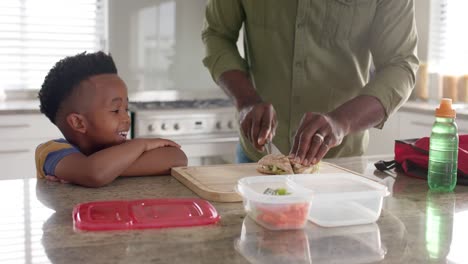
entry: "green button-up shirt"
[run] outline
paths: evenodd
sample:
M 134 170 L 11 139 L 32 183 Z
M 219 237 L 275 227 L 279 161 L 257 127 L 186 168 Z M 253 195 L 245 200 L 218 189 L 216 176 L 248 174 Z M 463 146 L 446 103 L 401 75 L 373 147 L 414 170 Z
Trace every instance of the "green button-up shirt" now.
M 359 95 L 368 95 L 376 97 L 382 104 L 385 109 L 387 118 L 407 100 L 415 83 L 415 73 L 419 63 L 416 55 L 417 37 L 414 16 L 413 0 L 210 0 L 207 5 L 205 23 L 202 36 L 206 49 L 206 56 L 203 61 L 205 65 L 210 71 L 214 80 L 218 81 L 221 74 L 229 70 L 240 70 L 249 72 L 256 90 L 263 100 L 271 102 L 277 111 L 278 123 L 274 144 L 284 153 L 289 153 L 296 130 L 302 117 L 305 112 L 330 112 L 345 102 Z M 367 147 L 368 139 L 368 131 L 347 135 L 340 145 L 330 150 L 326 157 L 362 155 Z M 258 160 L 264 153 L 258 153 L 245 138 L 241 136 L 241 143 L 247 155 L 254 160 Z M 244 25 L 244 41 L 245 53 L 243 57 L 239 54 L 236 44 L 240 29 Z M 375 65 L 375 71 L 370 74 L 371 62 Z

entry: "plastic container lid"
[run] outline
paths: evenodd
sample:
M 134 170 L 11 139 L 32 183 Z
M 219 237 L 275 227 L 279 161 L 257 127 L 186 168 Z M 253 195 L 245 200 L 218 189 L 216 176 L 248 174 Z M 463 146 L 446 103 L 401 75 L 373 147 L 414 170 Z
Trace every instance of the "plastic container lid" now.
M 79 204 L 74 207 L 73 214 L 74 225 L 76 229 L 91 231 L 120 230 L 157 228 L 193 226 L 213 224 L 219 221 L 220 217 L 215 208 L 207 201 L 196 198 L 181 198 L 179 199 L 148 199 L 127 201 L 123 200 L 107 201 L 99 201 Z
M 436 108 L 435 115 L 435 116 L 440 117 L 450 118 L 454 118 L 456 117 L 456 113 L 454 109 L 452 107 L 452 99 L 448 98 L 442 98 L 440 102 L 440 104 L 439 108 Z

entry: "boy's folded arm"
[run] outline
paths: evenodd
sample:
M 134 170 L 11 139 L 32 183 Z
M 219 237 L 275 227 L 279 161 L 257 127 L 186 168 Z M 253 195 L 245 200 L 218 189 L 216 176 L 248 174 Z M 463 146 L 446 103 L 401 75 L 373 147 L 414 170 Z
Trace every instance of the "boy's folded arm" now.
M 55 169 L 55 176 L 60 179 L 84 186 L 93 187 L 98 187 L 103 186 L 111 182 L 129 168 L 131 164 L 135 162 L 146 150 L 146 146 L 143 141 L 132 140 L 125 143 L 104 149 L 89 156 L 79 153 L 70 154 L 59 161 Z
M 126 169 L 121 175 L 124 176 L 137 176 L 160 175 L 169 175 L 171 167 L 186 166 L 187 164 L 187 158 L 184 152 L 180 148 L 174 147 L 161 147 L 144 152 L 141 156 Z

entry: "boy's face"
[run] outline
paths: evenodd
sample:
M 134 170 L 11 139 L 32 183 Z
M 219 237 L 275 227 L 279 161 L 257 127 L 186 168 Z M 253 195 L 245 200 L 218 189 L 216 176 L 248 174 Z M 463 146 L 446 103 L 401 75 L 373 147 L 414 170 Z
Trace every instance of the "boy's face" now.
M 84 115 L 86 119 L 87 126 L 85 134 L 89 144 L 98 150 L 125 142 L 130 126 L 130 119 L 128 113 L 128 97 L 126 85 L 118 75 L 114 74 L 104 74 L 91 77 L 82 92 L 88 95 L 81 98 L 89 98 L 86 103 L 86 110 Z

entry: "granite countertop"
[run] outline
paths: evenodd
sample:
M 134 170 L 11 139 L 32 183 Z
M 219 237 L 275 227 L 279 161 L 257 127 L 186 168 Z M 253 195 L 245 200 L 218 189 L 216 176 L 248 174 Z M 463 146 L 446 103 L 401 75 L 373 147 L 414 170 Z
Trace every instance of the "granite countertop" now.
M 364 225 L 325 229 L 308 222 L 305 230 L 276 232 L 265 230 L 246 217 L 241 203 L 212 203 L 222 217 L 218 224 L 209 226 L 130 231 L 90 232 L 73 231 L 72 208 L 79 203 L 100 200 L 176 197 L 197 197 L 194 193 L 170 176 L 120 178 L 104 188 L 94 189 L 33 179 L 0 181 L 1 212 L 0 225 L 0 262 L 37 263 L 250 263 L 329 263 L 428 263 L 431 259 L 438 263 L 466 263 L 468 238 L 465 231 L 468 220 L 468 187 L 458 185 L 454 194 L 428 194 L 426 181 L 409 177 L 393 172 L 383 173 L 374 170 L 373 163 L 381 159 L 392 159 L 387 156 L 364 157 L 333 159 L 328 161 L 363 174 L 367 177 L 387 185 L 392 194 L 384 200 L 382 215 L 376 223 Z

